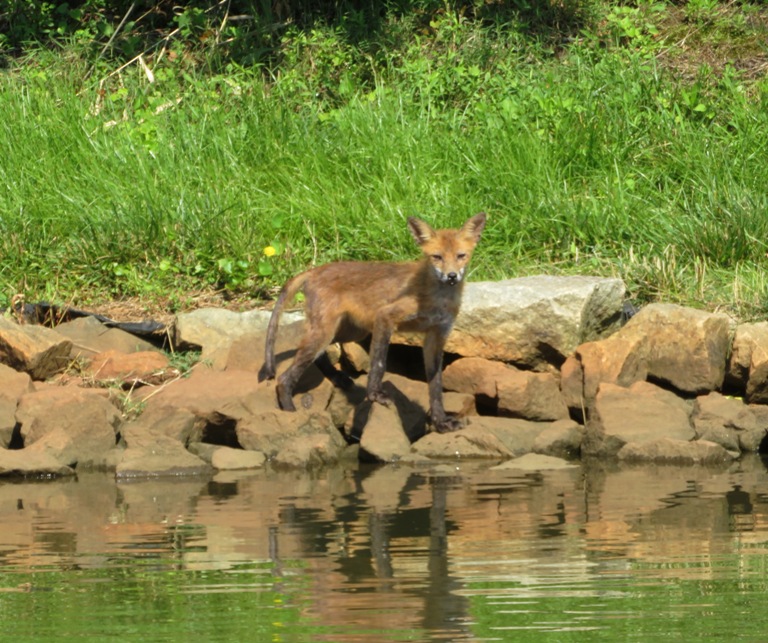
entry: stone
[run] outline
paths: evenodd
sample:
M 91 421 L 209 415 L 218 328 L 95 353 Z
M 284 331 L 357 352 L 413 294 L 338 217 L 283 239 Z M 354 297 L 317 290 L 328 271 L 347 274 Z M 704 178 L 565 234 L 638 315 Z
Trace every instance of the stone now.
M 627 388 L 608 383 L 601 384 L 595 400 L 594 411 L 587 424 L 582 449 L 582 455 L 605 456 L 614 456 L 627 442 L 640 443 L 666 438 L 688 441 L 695 437 L 690 418 L 692 410 L 689 404 L 674 394 L 647 382 L 639 381 Z
M 72 342 L 51 329 L 42 326 L 32 325 L 25 325 L 21 326 L 0 315 L 0 362 L 18 371 L 27 372 L 34 380 L 44 380 L 63 370 L 69 364 Z
M 76 465 L 80 468 L 102 468 L 107 465 L 108 455 L 116 446 L 118 432 L 122 420 L 120 412 L 109 400 L 105 392 L 93 389 L 81 389 L 69 387 L 49 387 L 21 396 L 16 415 L 25 449 L 34 452 L 45 452 L 62 464 L 68 466 Z
M 111 328 L 105 325 L 93 316 L 85 316 L 60 324 L 56 328 L 56 332 L 73 342 L 70 357 L 74 360 L 79 358 L 88 359 L 99 353 L 110 351 L 116 351 L 122 353 L 128 353 L 148 351 L 160 351 L 153 344 L 118 328 Z
M 3 364 L 0 364 L 0 447 L 6 448 L 10 445 L 16 425 L 16 412 L 19 398 L 24 394 L 36 390 L 28 373 L 19 372 Z
M 132 420 L 125 423 L 121 428 L 122 438 L 129 448 L 151 448 L 156 442 L 167 439 L 185 446 L 202 440 L 202 428 L 197 416 L 188 409 L 171 406 L 152 406 Z
M 733 452 L 748 451 L 758 451 L 768 432 L 768 409 L 764 406 L 745 404 L 743 400 L 724 396 L 715 391 L 705 396 L 701 396 L 696 399 L 692 417 L 697 439 L 714 442 Z
M 447 343 L 445 351 L 463 356 L 479 357 L 506 362 L 537 370 L 547 370 L 552 366 L 557 367 L 582 343 L 603 337 L 619 327 L 626 290 L 624 283 L 620 279 L 579 276 L 553 276 L 541 275 L 494 282 L 471 282 L 466 285 L 461 309 Z M 419 340 L 398 336 L 392 340 L 421 345 Z
M 27 449 L 11 450 L 0 448 L 0 476 L 6 477 L 11 476 L 37 477 L 72 476 L 76 473 L 73 468 L 63 464 L 55 457 L 43 451 L 31 451 Z
M 704 440 L 698 440 L 690 441 L 663 437 L 653 440 L 645 441 L 641 443 L 631 442 L 627 443 L 618 451 L 617 456 L 620 460 L 636 462 L 648 462 L 678 464 L 699 464 L 703 465 L 724 464 L 732 462 L 735 456 L 720 445 Z
M 578 468 L 578 465 L 561 458 L 538 454 L 531 453 L 504 462 L 491 468 L 491 470 L 510 470 L 533 471 L 539 471 L 569 469 Z
M 580 456 L 584 433 L 583 428 L 573 420 L 560 420 L 551 423 L 548 427 L 543 429 L 535 439 L 532 446 L 533 452 L 539 454 L 560 458 L 572 458 Z
M 396 409 L 378 404 L 372 404 L 360 441 L 360 446 L 364 453 L 372 459 L 381 462 L 392 462 L 400 460 L 410 452 L 411 442 L 403 427 L 400 417 Z
M 626 387 L 637 381 L 649 380 L 663 383 L 684 394 L 699 394 L 721 389 L 724 381 L 727 358 L 730 347 L 730 319 L 724 314 L 710 313 L 671 304 L 652 304 L 641 310 L 620 330 L 606 339 L 581 345 L 564 365 L 562 372 L 562 389 L 568 405 L 573 411 L 591 408 L 600 385 L 610 383 Z
M 102 384 L 118 384 L 129 387 L 146 384 L 156 385 L 179 376 L 180 370 L 170 367 L 169 359 L 165 354 L 155 351 L 145 351 L 130 353 L 125 353 L 113 350 L 95 354 L 90 360 L 85 372 L 85 377 Z
M 266 462 L 266 458 L 263 453 L 255 451 L 248 451 L 227 447 L 219 447 L 214 450 L 212 455 L 211 462 L 212 466 L 218 470 L 237 470 L 262 468 Z
M 199 457 L 186 450 L 182 444 L 169 438 L 161 438 L 153 445 L 125 449 L 115 471 L 116 479 L 125 479 L 155 477 L 169 477 L 196 476 L 212 473 L 211 466 Z
M 728 365 L 726 383 L 733 389 L 744 392 L 747 401 L 753 403 L 768 404 L 768 322 L 739 324 L 734 334 L 730 359 Z

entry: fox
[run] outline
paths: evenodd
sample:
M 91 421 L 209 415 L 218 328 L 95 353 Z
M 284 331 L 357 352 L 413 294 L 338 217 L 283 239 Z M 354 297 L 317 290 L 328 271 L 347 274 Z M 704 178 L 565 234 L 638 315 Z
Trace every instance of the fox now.
M 429 394 L 429 420 L 434 429 L 441 433 L 458 430 L 460 422 L 446 413 L 443 402 L 442 376 L 444 345 L 459 312 L 468 265 L 486 224 L 486 214 L 481 212 L 471 217 L 458 229 L 434 229 L 427 223 L 415 217 L 407 218 L 408 230 L 423 253 L 421 260 L 402 262 L 339 261 L 312 268 L 295 276 L 284 285 L 278 296 L 267 327 L 264 363 L 259 373 L 259 381 L 274 379 L 276 374 L 275 347 L 280 317 L 284 307 L 300 291 L 304 292 L 305 328 L 292 363 L 278 378 L 276 388 L 278 406 L 285 411 L 295 411 L 293 389 L 306 369 L 314 362 L 323 374 L 336 386 L 346 389 L 353 384 L 351 378 L 333 366 L 326 352 L 328 345 L 338 342 L 360 341 L 371 335 L 370 362 L 366 398 L 370 402 L 388 405 L 392 402 L 382 387 L 390 339 L 395 331 L 423 333 L 423 355 Z

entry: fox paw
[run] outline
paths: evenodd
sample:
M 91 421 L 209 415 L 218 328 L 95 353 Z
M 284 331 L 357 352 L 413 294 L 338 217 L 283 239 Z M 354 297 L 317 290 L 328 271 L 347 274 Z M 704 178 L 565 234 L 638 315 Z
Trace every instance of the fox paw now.
M 436 432 L 441 434 L 454 432 L 462 428 L 463 424 L 462 421 L 455 417 L 448 417 L 438 422 L 434 422 L 433 425 Z
M 391 398 L 387 394 L 382 391 L 371 391 L 366 394 L 366 397 L 369 401 L 381 404 L 388 407 L 392 402 Z

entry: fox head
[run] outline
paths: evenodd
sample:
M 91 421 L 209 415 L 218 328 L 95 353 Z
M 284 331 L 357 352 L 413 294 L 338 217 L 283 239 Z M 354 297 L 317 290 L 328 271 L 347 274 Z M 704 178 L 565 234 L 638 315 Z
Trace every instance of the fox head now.
M 421 248 L 440 282 L 452 286 L 461 283 L 473 252 L 479 240 L 486 223 L 486 214 L 482 212 L 475 215 L 468 220 L 458 229 L 447 229 L 435 230 L 425 222 L 412 217 L 408 219 L 408 226 L 412 235 Z

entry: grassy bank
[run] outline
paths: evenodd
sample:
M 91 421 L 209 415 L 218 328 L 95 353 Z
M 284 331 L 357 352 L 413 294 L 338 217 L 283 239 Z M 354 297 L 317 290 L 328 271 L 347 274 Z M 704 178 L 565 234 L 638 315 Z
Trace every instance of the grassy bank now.
M 592 3 L 575 30 L 544 36 L 513 20 L 478 20 L 445 9 L 425 16 L 390 15 L 385 29 L 354 42 L 338 23 L 282 29 L 269 62 L 249 65 L 200 40 L 197 49 L 171 39 L 137 59 L 96 56 L 93 36 L 14 52 L 0 80 L 0 304 L 14 295 L 77 303 L 124 295 L 169 298 L 171 305 L 184 306 L 183 292 L 205 286 L 268 295 L 289 275 L 312 264 L 338 259 L 403 259 L 417 254 L 404 225 L 407 216 L 418 215 L 438 225 L 456 225 L 478 209 L 489 212 L 489 225 L 475 260 L 473 280 L 545 272 L 622 276 L 639 302 L 659 299 L 730 310 L 744 319 L 763 316 L 768 308 L 768 287 L 763 276 L 768 250 L 768 83 L 766 79 L 768 16 L 762 6 L 709 3 L 616 5 Z

